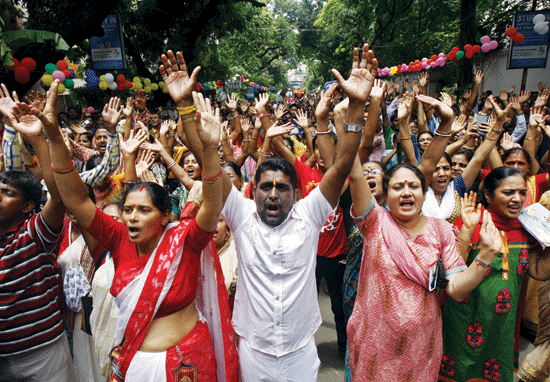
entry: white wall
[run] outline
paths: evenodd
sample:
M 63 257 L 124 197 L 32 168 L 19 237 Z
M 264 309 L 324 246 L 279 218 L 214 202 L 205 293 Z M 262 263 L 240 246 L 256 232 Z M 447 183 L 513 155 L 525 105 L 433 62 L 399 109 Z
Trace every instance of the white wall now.
M 484 74 L 484 79 L 481 87 L 481 91 L 492 90 L 493 94 L 498 94 L 501 88 L 509 89 L 512 85 L 516 85 L 516 93 L 519 92 L 522 80 L 523 69 L 506 69 L 508 57 L 508 49 L 495 52 L 478 65 L 477 64 L 476 69 L 480 69 Z M 526 91 L 538 92 L 537 82 L 542 81 L 548 88 L 550 85 L 550 57 L 547 57 L 547 67 L 542 69 L 527 69 Z

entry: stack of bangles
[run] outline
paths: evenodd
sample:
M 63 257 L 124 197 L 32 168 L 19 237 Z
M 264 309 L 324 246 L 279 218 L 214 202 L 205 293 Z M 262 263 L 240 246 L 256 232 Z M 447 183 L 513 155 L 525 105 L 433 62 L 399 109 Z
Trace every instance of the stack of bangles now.
M 259 153 L 260 155 L 265 157 L 268 158 L 272 156 L 271 153 L 266 153 L 262 151 L 259 151 Z
M 75 166 L 74 161 L 71 160 L 71 164 L 69 167 L 62 169 L 56 168 L 52 163 L 51 167 L 53 171 L 54 172 L 60 174 L 66 174 L 72 172 L 74 169 L 75 171 Z
M 316 133 L 317 135 L 324 134 L 329 134 L 330 132 L 330 130 L 326 130 L 328 131 L 317 131 Z
M 33 168 L 37 167 L 38 163 L 39 163 L 37 159 L 35 159 L 33 163 L 29 164 L 27 164 L 25 163 L 26 168 Z
M 177 164 L 178 163 L 174 160 L 171 164 L 167 166 L 167 170 L 170 171 L 171 168 Z
M 196 111 L 197 110 L 195 105 L 193 103 L 193 105 L 185 107 L 177 107 L 177 110 L 180 116 L 188 115 Z M 196 119 L 193 117 L 185 119 L 184 120 L 183 118 L 182 123 L 187 123 L 192 122 Z
M 459 237 L 455 237 L 455 239 L 457 242 L 466 246 L 469 246 L 469 244 L 459 239 L 457 238 Z
M 201 173 L 202 181 L 205 183 L 211 184 L 214 183 L 220 179 L 221 179 L 223 170 L 220 170 L 220 171 L 216 176 L 212 177 L 206 177 L 202 171 Z

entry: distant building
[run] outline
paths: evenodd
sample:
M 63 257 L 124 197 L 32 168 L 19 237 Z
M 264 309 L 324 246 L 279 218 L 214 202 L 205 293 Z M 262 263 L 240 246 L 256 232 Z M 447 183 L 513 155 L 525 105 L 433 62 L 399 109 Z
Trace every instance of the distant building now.
M 305 64 L 300 64 L 299 63 L 298 68 L 289 70 L 288 73 L 288 79 L 290 84 L 293 89 L 302 89 L 305 85 L 305 81 L 308 71 L 307 65 Z

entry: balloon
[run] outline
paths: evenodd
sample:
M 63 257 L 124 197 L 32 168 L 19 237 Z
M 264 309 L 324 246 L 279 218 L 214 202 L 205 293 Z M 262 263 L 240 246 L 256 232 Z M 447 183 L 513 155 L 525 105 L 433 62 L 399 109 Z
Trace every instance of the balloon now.
M 250 84 L 251 87 L 255 85 L 255 83 L 251 81 Z
M 168 92 L 168 88 L 167 87 L 163 87 L 162 90 L 163 93 L 167 94 Z
M 536 23 L 544 22 L 545 20 L 545 15 L 543 14 L 538 14 L 532 19 L 533 24 L 538 24 Z
M 510 28 L 507 28 L 505 33 L 507 37 L 512 37 L 516 35 L 517 33 L 517 29 L 513 27 L 508 27 Z
M 117 80 L 116 78 L 117 83 L 122 83 L 126 82 L 126 79 L 124 75 L 123 74 L 119 74 L 118 76 L 117 74 Z
M 438 57 L 439 58 L 445 58 L 445 54 L 443 52 L 439 54 Z
M 130 89 L 133 87 L 133 82 L 131 81 L 127 81 L 129 80 L 125 81 L 125 88 Z
M 460 50 L 459 47 L 453 47 L 452 52 L 456 53 Z
M 93 90 L 97 88 L 98 86 L 98 84 L 89 82 L 87 82 L 87 85 L 88 89 Z
M 70 78 L 72 79 L 76 77 L 76 76 L 75 72 L 71 69 L 68 69 L 71 74 Z
M 472 45 L 471 44 L 467 44 L 464 46 L 464 50 L 467 52 L 473 49 Z
M 65 92 L 66 88 L 63 83 L 59 83 L 58 86 L 58 94 L 63 94 Z
M 464 51 L 458 51 L 456 55 L 457 59 L 458 60 L 462 59 L 464 56 L 465 55 Z
M 91 106 L 87 108 L 87 112 L 90 114 L 93 114 L 95 111 L 94 107 Z
M 132 81 L 135 83 L 139 83 L 141 82 L 140 78 L 136 76 L 137 77 L 134 77 Z
M 34 71 L 35 70 L 37 65 L 35 60 L 29 57 L 27 57 L 22 59 L 20 64 L 25 67 L 30 71 Z
M 525 38 L 523 34 L 519 33 L 512 38 L 514 43 L 518 43 L 519 44 L 523 42 Z
M 540 22 L 536 24 L 535 23 L 534 30 L 535 32 L 541 35 L 548 33 L 549 29 L 549 27 L 548 22 Z
M 427 62 L 422 62 L 422 68 L 425 69 L 426 69 L 428 65 Z
M 432 62 L 437 60 L 438 56 L 437 58 L 437 55 L 433 54 L 431 58 Z
M 99 76 L 100 82 L 103 81 L 107 81 L 105 79 L 105 75 L 101 75 Z
M 473 56 L 473 52 L 471 49 L 470 51 L 466 52 L 465 56 L 467 59 L 471 59 Z
M 114 81 L 114 77 L 113 74 L 109 73 L 107 73 L 106 75 L 105 73 L 104 79 L 106 82 L 111 83 Z
M 65 76 L 62 71 L 58 70 L 57 70 L 53 72 L 52 75 L 53 80 L 60 80 L 58 81 L 63 82 L 65 80 Z
M 117 89 L 117 84 L 115 82 L 111 82 L 109 84 L 108 82 L 108 87 L 110 90 L 114 90 L 113 91 Z
M 16 81 L 22 84 L 27 84 L 30 80 L 30 71 L 25 66 L 21 65 L 18 65 L 14 70 L 14 74 Z
M 104 80 L 99 83 L 99 88 L 104 91 L 108 89 L 109 88 L 109 84 L 105 81 Z
M 72 74 L 68 69 L 64 69 L 63 71 L 62 69 L 62 72 L 65 76 L 66 79 L 70 79 L 72 75 Z
M 151 88 L 153 91 L 157 91 L 159 88 L 158 84 L 154 83 L 151 84 Z
M 43 84 L 47 86 L 50 86 L 52 84 L 53 80 L 51 74 L 49 74 L 45 73 L 42 77 L 41 79 Z
M 489 36 L 485 35 L 486 36 L 481 37 L 480 41 L 482 44 L 486 44 L 490 42 L 491 41 Z
M 425 57 L 423 58 L 422 59 L 421 61 L 423 62 L 423 63 L 428 61 L 429 60 Z
M 56 64 L 57 68 L 62 71 L 63 70 L 68 69 L 68 64 L 67 62 L 63 60 L 58 60 Z
M 166 86 L 165 82 L 164 81 L 160 81 L 162 82 L 158 82 L 160 83 L 158 84 L 160 88 L 164 89 Z
M 140 90 L 144 87 L 143 86 L 141 82 L 134 82 L 134 90 Z
M 477 53 L 481 50 L 481 46 L 479 45 L 474 45 L 473 48 L 473 52 L 476 53 Z
M 50 74 L 51 74 L 58 69 L 56 65 L 52 63 L 47 63 L 45 67 L 45 71 Z
M 494 40 L 489 43 L 489 44 L 491 48 L 491 50 L 493 50 L 497 48 L 498 46 L 498 41 Z
M 117 83 L 117 86 L 116 87 L 118 91 L 123 92 L 121 91 L 125 90 L 125 84 L 123 83 Z
M 488 53 L 490 50 L 490 44 L 486 43 L 481 46 L 481 51 L 484 53 Z
M 64 84 L 67 89 L 72 89 L 74 86 L 74 81 L 72 79 L 68 78 L 66 80 L 65 78 Z
M 146 87 L 150 85 L 151 85 L 151 80 L 149 78 L 145 78 L 147 79 L 143 79 L 145 80 L 143 81 L 146 86 Z

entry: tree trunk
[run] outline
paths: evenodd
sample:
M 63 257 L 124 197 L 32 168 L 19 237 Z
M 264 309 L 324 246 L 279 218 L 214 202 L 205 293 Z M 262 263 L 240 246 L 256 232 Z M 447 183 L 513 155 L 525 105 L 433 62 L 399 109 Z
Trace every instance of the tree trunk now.
M 461 16 L 460 23 L 459 46 L 461 51 L 466 44 L 474 42 L 476 30 L 475 18 L 476 10 L 476 0 L 461 0 Z M 472 83 L 473 77 L 473 67 L 471 59 L 462 58 L 458 63 L 458 87 L 462 88 Z

